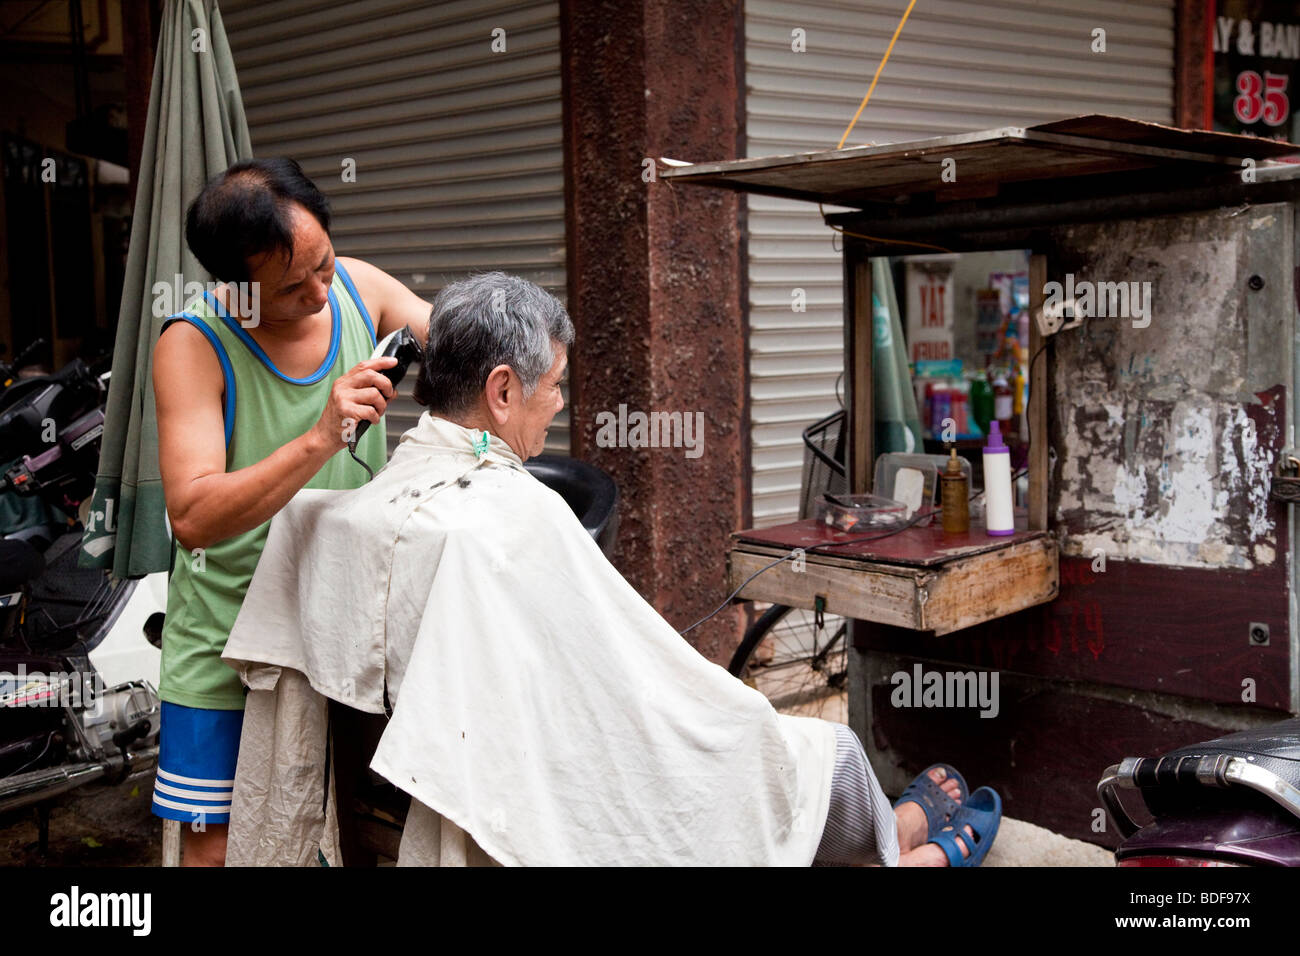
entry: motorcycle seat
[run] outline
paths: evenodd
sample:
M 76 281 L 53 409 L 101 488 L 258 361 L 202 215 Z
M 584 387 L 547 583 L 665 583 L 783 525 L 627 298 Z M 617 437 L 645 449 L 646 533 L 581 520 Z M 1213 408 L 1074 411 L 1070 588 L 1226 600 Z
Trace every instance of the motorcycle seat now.
M 1167 782 L 1161 778 L 1179 764 L 1181 758 L 1221 754 L 1246 758 L 1252 763 L 1274 774 L 1294 787 L 1300 788 L 1300 718 L 1293 718 L 1274 724 L 1229 734 L 1207 741 L 1179 748 L 1164 755 L 1160 761 L 1161 769 L 1156 776 L 1160 783 Z M 1195 761 L 1189 761 L 1183 766 L 1190 766 Z
M 0 594 L 7 594 L 19 591 L 27 584 L 41 576 L 45 569 L 45 562 L 40 552 L 25 541 L 13 539 L 0 539 Z

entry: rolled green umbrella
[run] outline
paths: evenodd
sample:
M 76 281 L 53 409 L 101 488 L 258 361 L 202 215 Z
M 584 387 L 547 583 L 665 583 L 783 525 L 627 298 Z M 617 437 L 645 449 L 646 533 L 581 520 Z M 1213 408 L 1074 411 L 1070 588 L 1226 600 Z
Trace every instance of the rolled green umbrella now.
M 118 579 L 169 569 L 171 548 L 158 463 L 158 444 L 152 380 L 152 351 L 166 316 L 181 310 L 188 300 L 185 284 L 210 280 L 184 243 L 184 219 L 187 206 L 211 177 L 253 154 L 233 61 L 216 0 L 166 0 L 161 21 L 122 298 L 119 313 L 98 475 L 79 558 L 81 566 L 109 568 Z
M 873 394 L 875 414 L 875 454 L 890 452 L 923 452 L 922 435 L 893 281 L 887 258 L 877 257 L 872 260 L 873 338 Z

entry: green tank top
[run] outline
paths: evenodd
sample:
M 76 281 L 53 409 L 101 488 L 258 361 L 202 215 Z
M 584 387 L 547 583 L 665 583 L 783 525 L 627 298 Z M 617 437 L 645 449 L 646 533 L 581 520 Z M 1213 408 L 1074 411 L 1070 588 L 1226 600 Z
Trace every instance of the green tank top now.
M 329 350 L 321 366 L 307 378 L 293 379 L 280 372 L 248 333 L 211 293 L 165 323 L 188 320 L 208 339 L 221 363 L 225 384 L 224 407 L 227 473 L 259 462 L 317 423 L 335 379 L 371 355 L 375 346 L 374 325 L 342 264 L 338 262 L 328 298 L 333 322 Z M 176 543 L 162 639 L 160 698 L 165 701 L 190 707 L 231 710 L 243 709 L 245 690 L 237 675 L 220 657 L 263 549 L 270 521 L 207 548 L 198 557 Z M 343 448 L 306 483 L 306 488 L 349 489 L 362 485 L 369 477 Z M 386 431 L 383 420 L 368 429 L 358 442 L 357 454 L 376 472 L 387 462 Z

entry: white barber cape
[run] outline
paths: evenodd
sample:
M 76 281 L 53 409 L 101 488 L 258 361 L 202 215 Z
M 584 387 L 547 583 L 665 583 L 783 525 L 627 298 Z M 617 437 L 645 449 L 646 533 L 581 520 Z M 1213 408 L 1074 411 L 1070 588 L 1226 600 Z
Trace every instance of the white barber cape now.
M 420 862 L 464 862 L 478 850 L 503 865 L 810 865 L 828 812 L 835 749 L 834 727 L 818 719 L 778 715 L 766 699 L 694 650 L 614 569 L 561 497 L 527 472 L 507 444 L 493 436 L 483 458 L 475 457 L 473 431 L 425 413 L 371 483 L 351 491 L 302 490 L 273 520 L 264 552 L 223 655 L 250 688 L 233 800 L 229 863 L 315 862 L 318 845 L 327 861 L 338 858 L 328 823 L 322 820 L 324 697 L 373 713 L 383 713 L 385 681 L 393 711 L 370 767 L 414 799 L 402 847 L 442 843 Z M 464 833 L 469 852 L 447 853 L 448 836 Z

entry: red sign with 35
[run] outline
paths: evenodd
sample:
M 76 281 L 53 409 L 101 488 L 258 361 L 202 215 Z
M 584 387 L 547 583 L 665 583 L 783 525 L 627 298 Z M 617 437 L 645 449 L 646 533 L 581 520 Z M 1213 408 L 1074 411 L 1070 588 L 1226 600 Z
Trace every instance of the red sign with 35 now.
M 1295 3 L 1272 0 L 1219 0 L 1213 25 L 1214 85 L 1213 129 L 1295 142 L 1300 136 L 1300 119 L 1293 110 L 1291 100 L 1293 89 L 1300 76 L 1300 14 Z

